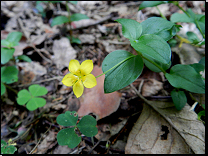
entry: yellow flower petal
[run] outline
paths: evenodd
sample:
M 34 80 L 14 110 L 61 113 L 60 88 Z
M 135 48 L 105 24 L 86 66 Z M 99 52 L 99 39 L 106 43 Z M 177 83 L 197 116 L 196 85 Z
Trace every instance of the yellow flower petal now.
M 76 74 L 76 72 L 79 70 L 80 66 L 80 62 L 79 64 L 78 60 L 71 60 L 69 64 L 69 67 L 68 68 L 71 73 Z
M 76 97 L 78 98 L 83 94 L 84 88 L 83 84 L 82 83 L 81 79 L 77 81 L 73 86 L 73 91 Z
M 62 80 L 62 83 L 67 86 L 72 86 L 78 79 L 79 78 L 71 73 L 67 74 L 66 74 Z
M 97 85 L 97 82 L 95 76 L 91 74 L 89 74 L 85 76 L 82 78 L 83 83 L 86 88 L 92 88 Z
M 85 75 L 90 74 L 93 69 L 93 64 L 92 60 L 86 60 L 82 62 L 80 66 L 80 68 L 82 75 Z

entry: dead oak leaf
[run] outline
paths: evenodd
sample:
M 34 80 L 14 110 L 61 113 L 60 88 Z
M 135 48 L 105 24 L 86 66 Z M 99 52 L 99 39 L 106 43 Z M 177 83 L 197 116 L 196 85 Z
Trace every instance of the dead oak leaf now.
M 105 76 L 103 75 L 97 78 L 97 84 L 95 87 L 88 89 L 89 88 L 85 88 L 83 95 L 79 98 L 80 102 L 80 107 L 78 111 L 79 116 L 82 116 L 87 115 L 90 113 L 92 113 L 96 115 L 96 120 L 98 120 L 105 117 L 109 115 L 117 110 L 120 104 L 121 97 L 121 93 L 117 92 L 110 93 L 106 94 L 104 94 L 104 80 Z M 92 74 L 96 76 L 102 74 L 102 70 L 101 67 L 95 66 L 92 72 Z

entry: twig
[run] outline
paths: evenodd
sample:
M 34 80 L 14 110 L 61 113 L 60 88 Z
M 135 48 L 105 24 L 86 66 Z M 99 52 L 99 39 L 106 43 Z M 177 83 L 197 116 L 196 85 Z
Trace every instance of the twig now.
M 48 59 L 43 55 L 42 54 L 39 49 L 36 48 L 32 43 L 29 37 L 26 33 L 21 20 L 20 19 L 19 17 L 17 20 L 21 28 L 21 29 L 28 41 L 30 46 L 32 46 L 41 57 L 48 62 L 52 63 L 52 61 Z
M 44 135 L 50 130 L 51 126 L 51 124 L 47 131 L 43 134 L 36 145 L 31 151 L 29 154 L 33 154 L 31 153 L 36 149 Z
M 28 85 L 39 83 L 45 82 L 57 79 L 58 80 L 62 79 L 64 77 L 58 76 L 56 77 L 50 78 L 38 81 L 33 82 L 26 84 L 19 85 L 16 87 L 30 86 Z
M 96 146 L 101 142 L 101 138 L 93 147 L 88 153 L 89 154 L 93 151 Z

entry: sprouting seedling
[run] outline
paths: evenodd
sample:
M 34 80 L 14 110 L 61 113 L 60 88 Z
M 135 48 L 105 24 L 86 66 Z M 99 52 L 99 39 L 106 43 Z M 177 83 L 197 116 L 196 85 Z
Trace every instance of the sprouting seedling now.
M 29 86 L 29 93 L 28 90 L 24 89 L 18 92 L 17 104 L 22 105 L 26 104 L 26 108 L 31 111 L 35 110 L 40 107 L 42 107 L 46 104 L 46 100 L 42 98 L 41 98 L 37 96 L 42 96 L 46 94 L 48 93 L 46 92 L 48 92 L 46 88 L 36 84 Z
M 57 138 L 58 144 L 62 146 L 67 145 L 68 145 L 69 148 L 73 148 L 77 146 L 81 141 L 81 136 L 78 136 L 75 131 L 76 129 L 83 134 L 88 137 L 92 137 L 96 135 L 98 133 L 98 129 L 96 127 L 96 123 L 97 125 L 96 119 L 89 115 L 83 116 L 77 125 L 78 117 L 78 115 L 76 111 L 66 111 L 65 114 L 60 114 L 57 118 L 57 122 L 59 125 L 66 126 L 72 126 L 69 128 L 61 129 L 57 135 Z

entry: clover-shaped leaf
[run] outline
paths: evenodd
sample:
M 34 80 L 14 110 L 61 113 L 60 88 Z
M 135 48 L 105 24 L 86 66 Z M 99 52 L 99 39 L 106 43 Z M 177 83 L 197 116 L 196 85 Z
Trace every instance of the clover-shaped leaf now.
M 57 135 L 57 138 L 58 144 L 64 146 L 64 145 L 68 145 L 69 148 L 73 148 L 77 146 L 80 142 L 81 141 L 81 137 L 78 136 L 75 132 L 75 127 L 71 128 L 62 129 Z
M 1 154 L 14 154 L 14 152 L 18 149 L 12 145 L 8 145 L 4 140 L 1 140 Z
M 3 83 L 10 84 L 14 82 L 18 81 L 18 69 L 14 66 L 3 66 L 5 67 L 1 67 L 1 80 Z
M 73 112 L 67 111 L 66 110 L 65 114 L 60 114 L 57 118 L 57 122 L 59 125 L 66 126 L 75 126 L 77 122 L 78 118 L 78 116 L 76 112 L 77 111 L 71 111 Z
M 36 96 L 41 96 L 47 94 L 48 91 L 47 90 L 45 87 L 42 87 L 36 84 L 29 86 L 29 92 L 25 89 L 22 90 L 18 92 L 17 104 L 22 105 L 26 104 L 26 108 L 31 111 L 32 111 L 40 107 L 42 107 L 46 104 L 46 100 L 42 98 Z
M 79 129 L 85 136 L 90 137 L 95 136 L 98 132 L 98 128 L 97 130 L 96 123 L 97 125 L 96 119 L 89 115 L 87 115 L 83 117 L 80 121 L 77 126 Z
M 74 126 L 72 127 L 60 130 L 58 134 L 57 133 L 57 138 L 58 144 L 64 146 L 64 145 L 68 145 L 69 148 L 73 148 L 77 146 L 80 142 L 81 141 L 81 137 L 76 134 L 75 130 L 79 128 L 79 132 L 83 133 L 85 136 L 90 137 L 95 136 L 98 132 L 96 125 L 97 123 L 95 119 L 92 116 L 88 115 L 84 116 L 77 125 L 78 115 L 76 111 L 69 112 L 71 111 L 66 111 L 65 114 L 60 114 L 57 118 L 57 123 L 63 126 Z

